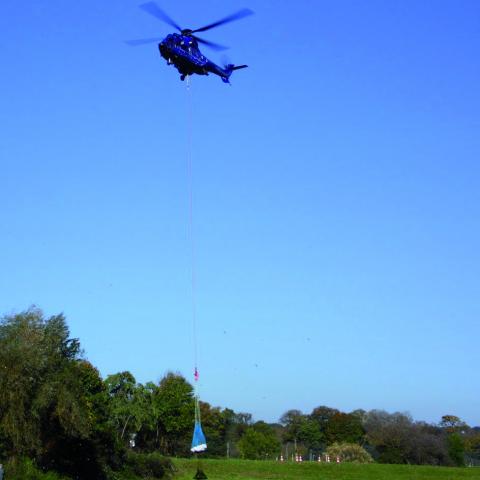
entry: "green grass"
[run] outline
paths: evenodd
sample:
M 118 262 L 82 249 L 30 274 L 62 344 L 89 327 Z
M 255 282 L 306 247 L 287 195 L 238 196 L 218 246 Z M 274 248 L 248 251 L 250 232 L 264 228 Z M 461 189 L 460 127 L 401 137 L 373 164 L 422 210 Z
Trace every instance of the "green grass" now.
M 312 462 L 305 462 L 301 464 L 287 463 L 281 464 L 277 462 L 238 460 L 202 460 L 203 469 L 210 480 L 363 480 L 452 480 L 473 479 L 480 480 L 480 468 L 455 468 L 422 466 L 367 464 L 369 465 L 347 464 L 320 464 Z M 195 474 L 197 465 L 195 460 L 179 459 L 173 459 L 178 472 L 175 480 L 191 480 Z

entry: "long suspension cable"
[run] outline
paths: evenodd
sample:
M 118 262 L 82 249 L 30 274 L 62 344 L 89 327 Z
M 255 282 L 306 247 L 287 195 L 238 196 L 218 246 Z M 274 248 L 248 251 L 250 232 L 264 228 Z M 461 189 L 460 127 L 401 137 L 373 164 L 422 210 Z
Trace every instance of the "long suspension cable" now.
M 192 92 L 190 76 L 186 76 L 187 94 L 187 168 L 188 186 L 189 208 L 189 231 L 191 263 L 191 292 L 192 326 L 194 362 L 195 397 L 196 397 L 195 420 L 200 420 L 199 416 L 197 383 L 199 378 L 198 367 L 198 349 L 197 326 L 197 314 L 196 291 L 196 254 L 194 230 L 193 187 L 193 164 L 192 155 L 193 133 L 193 111 Z

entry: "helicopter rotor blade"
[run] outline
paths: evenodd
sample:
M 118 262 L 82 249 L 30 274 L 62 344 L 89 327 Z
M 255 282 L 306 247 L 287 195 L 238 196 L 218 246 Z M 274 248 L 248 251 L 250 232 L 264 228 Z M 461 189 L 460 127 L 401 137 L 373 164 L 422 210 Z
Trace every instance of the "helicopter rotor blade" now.
M 130 40 L 126 41 L 125 43 L 130 46 L 139 46 L 152 43 L 156 43 L 162 41 L 162 38 L 157 37 L 155 38 L 138 39 Z
M 254 12 L 252 10 L 245 8 L 218 21 L 208 25 L 192 31 L 192 33 L 203 32 L 219 26 L 245 17 L 253 14 Z
M 140 5 L 139 8 L 160 20 L 165 22 L 176 29 L 182 31 L 181 27 L 172 19 L 153 1 L 149 1 Z
M 197 40 L 197 42 L 207 46 L 212 49 L 218 51 L 228 50 L 230 47 L 225 46 L 208 41 L 200 38 L 196 36 L 192 36 Z

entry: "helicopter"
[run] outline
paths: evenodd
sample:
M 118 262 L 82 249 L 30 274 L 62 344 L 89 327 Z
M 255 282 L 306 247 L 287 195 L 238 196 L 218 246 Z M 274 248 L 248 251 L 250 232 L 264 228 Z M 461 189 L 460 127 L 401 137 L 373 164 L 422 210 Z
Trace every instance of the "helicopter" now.
M 142 10 L 175 28 L 180 33 L 172 33 L 163 38 L 150 38 L 126 41 L 129 46 L 136 46 L 158 42 L 159 54 L 166 60 L 168 65 L 174 65 L 180 74 L 181 81 L 194 74 L 205 75 L 212 73 L 218 75 L 224 83 L 229 83 L 230 75 L 236 70 L 247 68 L 247 65 L 226 64 L 223 68 L 210 60 L 200 52 L 199 44 L 205 45 L 215 50 L 225 50 L 229 48 L 200 38 L 194 35 L 199 32 L 203 32 L 219 26 L 253 14 L 251 10 L 246 8 L 198 29 L 183 29 L 174 21 L 152 0 L 139 6 Z

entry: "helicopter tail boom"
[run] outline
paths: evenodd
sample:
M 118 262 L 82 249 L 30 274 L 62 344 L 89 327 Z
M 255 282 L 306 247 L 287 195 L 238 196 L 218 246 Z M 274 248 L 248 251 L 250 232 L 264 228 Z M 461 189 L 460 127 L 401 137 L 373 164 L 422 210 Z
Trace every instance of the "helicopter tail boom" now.
M 229 79 L 233 71 L 241 69 L 246 68 L 249 66 L 247 65 L 242 65 L 236 66 L 232 64 L 227 64 L 224 71 L 225 75 L 226 76 L 222 76 L 222 80 L 226 83 L 229 83 Z

